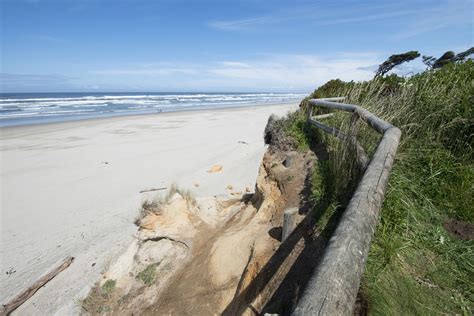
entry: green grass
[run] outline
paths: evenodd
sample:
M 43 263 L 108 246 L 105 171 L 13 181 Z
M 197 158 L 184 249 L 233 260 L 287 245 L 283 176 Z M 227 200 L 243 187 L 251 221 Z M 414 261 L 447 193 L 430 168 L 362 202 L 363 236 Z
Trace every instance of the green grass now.
M 306 122 L 306 116 L 300 111 L 296 111 L 288 113 L 288 114 L 283 123 L 283 127 L 286 135 L 288 135 L 295 140 L 299 150 L 304 152 L 314 145 L 318 141 L 317 136 L 317 130 Z
M 136 275 L 136 279 L 142 281 L 145 285 L 149 286 L 153 284 L 155 282 L 156 278 L 156 269 L 159 264 L 160 263 L 154 263 L 149 265 L 143 270 Z
M 472 221 L 472 184 L 473 170 L 472 165 L 459 164 L 448 150 L 441 148 L 429 148 L 420 144 L 410 148 L 405 152 L 407 156 L 399 160 L 392 172 L 389 190 L 385 200 L 381 218 L 369 256 L 363 286 L 370 300 L 373 314 L 380 314 L 395 310 L 408 314 L 428 314 L 432 308 L 441 313 L 456 314 L 466 314 L 473 307 L 474 261 L 474 242 L 464 241 L 451 237 L 442 226 L 444 220 L 451 217 Z
M 346 102 L 363 106 L 402 130 L 402 138 L 392 172 L 380 219 L 371 248 L 361 288 L 369 302 L 369 315 L 410 315 L 459 314 L 470 315 L 474 307 L 474 242 L 456 239 L 443 229 L 442 223 L 449 217 L 473 223 L 474 219 L 474 157 L 473 153 L 474 121 L 474 62 L 449 65 L 437 71 L 428 71 L 407 79 L 391 76 L 361 83 L 332 81 L 318 89 L 302 102 L 302 110 L 307 104 L 307 98 L 346 96 Z M 334 205 L 343 205 L 343 194 L 356 180 L 353 175 L 353 163 L 344 143 L 333 138 L 308 129 L 304 121 L 304 114 L 294 114 L 285 131 L 298 141 L 300 149 L 310 148 L 314 140 L 326 144 L 330 158 L 325 162 L 318 162 L 312 180 L 312 187 L 315 205 L 334 209 Z M 380 137 L 362 123 L 359 129 L 358 138 L 369 154 L 373 153 Z M 335 117 L 325 122 L 344 131 L 348 129 L 348 116 L 339 112 Z
M 102 295 L 107 296 L 115 289 L 116 284 L 116 280 L 108 280 L 102 285 L 101 289 L 102 291 Z
M 113 294 L 116 287 L 116 280 L 109 279 L 100 287 L 98 283 L 93 287 L 86 298 L 80 302 L 81 308 L 88 313 L 105 313 L 111 311 L 110 302 L 113 298 Z

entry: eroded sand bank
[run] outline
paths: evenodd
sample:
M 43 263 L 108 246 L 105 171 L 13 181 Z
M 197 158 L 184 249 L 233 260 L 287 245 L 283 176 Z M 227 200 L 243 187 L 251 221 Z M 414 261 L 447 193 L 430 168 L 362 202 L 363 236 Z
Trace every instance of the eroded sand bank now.
M 296 109 L 297 104 L 286 104 L 221 110 L 171 113 L 145 116 L 116 118 L 1 129 L 1 248 L 0 301 L 4 303 L 19 291 L 33 282 L 64 257 L 71 255 L 76 257 L 75 263 L 49 283 L 17 311 L 23 313 L 71 313 L 78 310 L 77 299 L 85 294 L 107 264 L 130 243 L 136 228 L 132 223 L 136 215 L 139 204 L 148 196 L 153 196 L 156 192 L 138 193 L 149 188 L 169 187 L 172 182 L 192 190 L 198 196 L 209 196 L 229 193 L 228 184 L 237 192 L 254 185 L 264 148 L 262 133 L 270 113 L 281 115 L 292 109 Z M 215 163 L 223 166 L 222 170 L 214 173 L 207 172 Z

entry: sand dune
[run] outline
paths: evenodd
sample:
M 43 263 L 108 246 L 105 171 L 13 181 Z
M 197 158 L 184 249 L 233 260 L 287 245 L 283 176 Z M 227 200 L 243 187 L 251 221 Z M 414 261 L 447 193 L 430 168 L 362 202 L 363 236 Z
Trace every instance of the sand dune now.
M 33 282 L 57 262 L 69 255 L 76 256 L 76 261 L 19 309 L 18 313 L 71 313 L 78 309 L 77 299 L 86 294 L 105 266 L 129 244 L 136 229 L 132 223 L 140 203 L 161 191 L 138 192 L 156 188 L 167 187 L 174 183 L 192 190 L 198 196 L 208 196 L 231 193 L 226 188 L 231 185 L 234 191 L 245 191 L 247 187 L 253 187 L 264 148 L 262 133 L 269 115 L 273 113 L 281 115 L 292 109 L 296 109 L 296 103 L 220 110 L 172 113 L 132 117 L 125 117 L 1 129 L 1 248 L 0 301 L 4 303 L 19 291 Z M 207 172 L 217 165 L 223 166 L 218 172 Z

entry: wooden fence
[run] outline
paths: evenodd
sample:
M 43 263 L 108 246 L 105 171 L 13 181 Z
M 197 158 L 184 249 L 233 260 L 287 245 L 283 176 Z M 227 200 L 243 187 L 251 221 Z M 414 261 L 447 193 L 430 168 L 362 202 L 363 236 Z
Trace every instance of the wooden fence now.
M 369 250 L 371 241 L 374 234 L 388 181 L 401 135 L 401 130 L 376 116 L 362 107 L 355 105 L 340 103 L 345 98 L 330 98 L 328 99 L 313 99 L 309 101 L 308 121 L 322 130 L 336 137 L 345 140 L 356 150 L 358 162 L 363 174 L 361 179 L 335 231 L 330 240 L 323 258 L 310 279 L 306 288 L 293 313 L 295 315 L 351 315 L 353 310 Z M 361 119 L 376 131 L 383 135 L 372 158 L 369 160 L 363 148 L 357 141 L 357 131 L 353 128 L 349 128 L 352 132 L 345 134 L 334 128 L 317 121 L 331 115 L 327 114 L 312 117 L 313 107 L 319 107 L 352 112 L 351 126 L 355 126 L 356 121 Z

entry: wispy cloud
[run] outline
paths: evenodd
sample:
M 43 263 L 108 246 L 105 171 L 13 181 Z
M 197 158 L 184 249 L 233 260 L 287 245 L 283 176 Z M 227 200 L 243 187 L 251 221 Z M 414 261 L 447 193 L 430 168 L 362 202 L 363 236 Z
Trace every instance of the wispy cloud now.
M 52 83 L 63 82 L 71 78 L 65 76 L 52 74 L 18 74 L 4 73 L 0 73 L 0 78 L 2 83 L 10 84 L 11 83 L 37 84 L 46 83 Z
M 20 74 L 4 73 L 0 73 L 0 91 L 14 91 L 24 89 L 31 91 L 39 91 L 50 88 L 52 86 L 71 86 L 71 78 L 66 76 L 51 74 Z
M 394 1 L 386 2 L 376 5 L 362 2 L 356 5 L 348 6 L 336 2 L 329 6 L 322 7 L 317 5 L 309 5 L 302 7 L 291 8 L 284 11 L 273 11 L 261 16 L 246 17 L 239 19 L 227 20 L 223 19 L 211 21 L 207 24 L 213 28 L 226 31 L 259 30 L 289 22 L 295 23 L 299 21 L 321 26 L 363 23 L 375 23 L 390 20 L 405 19 L 395 34 L 390 35 L 392 39 L 402 39 L 419 35 L 427 32 L 458 25 L 472 24 L 472 13 L 474 9 L 473 0 L 443 0 L 433 4 L 429 4 L 424 1 L 411 0 L 409 1 Z
M 218 29 L 231 31 L 238 30 L 248 29 L 262 25 L 278 23 L 279 22 L 292 19 L 292 17 L 288 16 L 285 17 L 281 16 L 261 16 L 263 17 L 248 18 L 244 19 L 230 20 L 222 20 L 212 21 L 208 23 L 209 26 Z
M 59 91 L 71 91 L 87 89 L 91 91 L 93 86 L 102 89 L 156 91 L 174 91 L 178 89 L 182 91 L 283 91 L 308 92 L 331 79 L 339 78 L 343 80 L 365 80 L 373 77 L 373 65 L 379 64 L 383 58 L 380 54 L 371 52 L 340 52 L 329 55 L 299 54 L 262 54 L 256 55 L 252 58 L 242 59 L 213 60 L 201 63 L 181 62 L 175 61 L 161 62 L 138 63 L 92 70 L 74 78 L 51 74 L 22 74 L 0 73 L 1 91 L 51 91 L 51 87 Z
M 227 89 L 231 91 L 272 90 L 291 91 L 308 91 L 330 79 L 339 78 L 343 80 L 364 80 L 373 77 L 373 72 L 371 66 L 380 62 L 381 57 L 374 53 L 353 53 L 347 52 L 333 55 L 329 57 L 314 55 L 301 55 L 297 54 L 287 55 L 261 55 L 252 59 L 238 60 L 214 61 L 203 64 L 160 63 L 121 68 L 96 70 L 91 72 L 95 78 L 101 79 L 105 82 L 112 76 L 124 84 L 128 82 L 139 82 L 143 88 L 164 88 L 172 82 L 179 82 L 181 89 L 214 91 L 218 89 Z
M 36 36 L 37 39 L 42 41 L 49 42 L 65 42 L 62 39 L 54 36 L 44 34 Z
M 112 75 L 128 75 L 151 76 L 159 76 L 182 75 L 191 75 L 196 74 L 200 71 L 196 65 L 190 65 L 174 63 L 149 63 L 147 64 L 139 64 L 131 66 L 124 68 L 116 68 L 96 70 L 90 72 L 91 74 L 98 75 L 103 75 L 107 76 Z
M 411 23 L 408 27 L 393 35 L 391 39 L 400 40 L 421 35 L 430 32 L 434 32 L 438 30 L 457 26 L 470 25 L 471 31 L 471 43 L 472 41 L 472 30 L 474 26 L 473 18 L 474 6 L 474 0 L 448 0 L 442 2 L 438 5 L 426 10 L 415 19 Z
M 324 25 L 334 25 L 355 23 L 362 22 L 367 22 L 378 21 L 398 17 L 414 15 L 419 13 L 419 10 L 401 10 L 399 11 L 378 13 L 359 15 L 345 17 L 335 18 L 320 20 L 319 24 Z
M 379 13 L 373 13 L 365 12 L 363 15 L 358 12 L 346 12 L 342 11 L 332 12 L 325 10 L 318 9 L 313 12 L 300 12 L 280 14 L 270 14 L 266 16 L 257 17 L 232 20 L 222 20 L 212 21 L 208 23 L 209 26 L 214 28 L 228 31 L 247 30 L 256 29 L 259 27 L 267 25 L 274 25 L 289 21 L 306 20 L 312 21 L 316 24 L 321 25 L 336 25 L 354 23 L 378 21 L 397 17 L 413 15 L 419 13 L 419 10 L 403 10 Z
M 251 68 L 252 66 L 248 64 L 243 62 L 229 61 L 223 61 L 225 62 L 221 62 L 221 65 L 225 67 L 229 67 L 246 68 Z
M 261 16 L 251 17 L 245 17 L 240 19 L 211 21 L 207 24 L 213 28 L 230 31 L 245 30 L 256 29 L 263 26 L 275 25 L 287 22 L 303 21 L 315 23 L 321 25 L 330 25 L 360 22 L 376 21 L 388 18 L 412 14 L 419 11 L 395 7 L 389 4 L 375 5 L 374 4 L 368 5 L 363 2 L 349 7 L 336 2 L 324 6 L 311 4 L 304 6 L 293 6 L 284 10 L 273 11 Z

